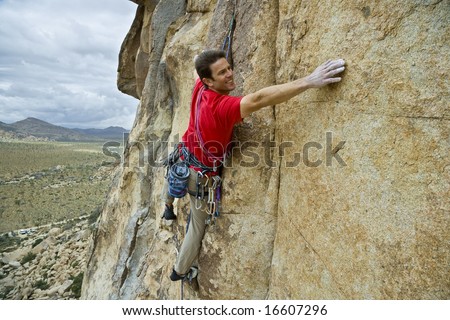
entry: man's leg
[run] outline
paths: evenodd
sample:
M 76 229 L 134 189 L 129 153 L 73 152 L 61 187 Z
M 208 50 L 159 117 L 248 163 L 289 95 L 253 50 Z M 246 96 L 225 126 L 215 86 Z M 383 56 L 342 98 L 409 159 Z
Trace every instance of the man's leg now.
M 203 237 L 205 232 L 206 226 L 205 222 L 208 217 L 206 210 L 206 202 L 203 200 L 196 200 L 195 196 L 189 195 L 190 199 L 191 215 L 188 231 L 182 244 L 180 249 L 174 269 L 177 274 L 182 275 L 187 273 L 198 256 L 200 250 Z
M 197 191 L 197 182 L 202 183 L 203 187 L 208 178 L 205 177 L 201 178 L 197 178 L 198 173 L 192 169 L 190 169 L 190 174 L 188 183 L 188 187 L 190 200 L 190 210 L 191 208 L 190 220 L 188 230 L 179 252 L 175 265 L 174 270 L 178 275 L 183 275 L 190 271 L 190 269 L 198 256 L 206 227 L 206 220 L 208 217 L 206 199 L 198 200 L 194 195 Z

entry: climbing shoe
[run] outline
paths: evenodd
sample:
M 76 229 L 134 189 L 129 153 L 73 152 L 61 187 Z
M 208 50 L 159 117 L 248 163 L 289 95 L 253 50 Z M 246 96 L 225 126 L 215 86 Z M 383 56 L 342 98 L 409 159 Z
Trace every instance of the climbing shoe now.
M 187 282 L 195 292 L 199 290 L 199 286 L 197 278 L 198 272 L 198 268 L 196 267 L 191 267 L 188 273 L 186 274 L 181 275 L 177 273 L 173 268 L 172 273 L 169 278 L 173 281 L 177 281 L 181 280 Z
M 165 208 L 163 215 L 164 219 L 169 220 L 176 220 L 177 217 L 176 216 L 173 211 L 173 206 L 168 206 L 166 203 Z
M 186 275 L 179 275 L 173 268 L 172 273 L 170 276 L 170 278 L 172 281 L 176 281 L 184 279 Z

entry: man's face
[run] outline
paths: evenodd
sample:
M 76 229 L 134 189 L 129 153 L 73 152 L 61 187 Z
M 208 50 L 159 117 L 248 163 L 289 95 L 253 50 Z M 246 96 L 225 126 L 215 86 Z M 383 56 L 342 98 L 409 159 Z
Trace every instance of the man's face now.
M 230 91 L 234 90 L 236 86 L 234 82 L 233 71 L 229 63 L 225 58 L 221 58 L 214 63 L 210 67 L 212 74 L 212 79 L 208 78 L 204 78 L 203 82 L 207 84 L 210 89 L 222 94 L 228 95 Z

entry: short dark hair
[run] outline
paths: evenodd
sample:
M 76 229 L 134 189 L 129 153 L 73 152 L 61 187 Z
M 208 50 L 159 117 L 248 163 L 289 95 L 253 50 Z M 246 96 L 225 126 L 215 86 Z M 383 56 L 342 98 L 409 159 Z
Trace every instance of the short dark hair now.
M 195 61 L 195 67 L 198 75 L 201 81 L 204 78 L 208 78 L 213 79 L 212 76 L 212 72 L 210 66 L 220 59 L 222 58 L 226 58 L 226 55 L 224 51 L 220 50 L 206 50 L 199 54 Z

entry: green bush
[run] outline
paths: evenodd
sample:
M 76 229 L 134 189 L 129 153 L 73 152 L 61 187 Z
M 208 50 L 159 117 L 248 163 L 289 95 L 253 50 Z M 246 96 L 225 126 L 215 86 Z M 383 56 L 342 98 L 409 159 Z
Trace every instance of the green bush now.
M 73 294 L 77 299 L 80 298 L 81 294 L 82 281 L 83 281 L 84 274 L 85 273 L 81 272 L 76 276 L 74 277 L 72 276 L 70 277 L 73 282 L 71 286 L 70 285 L 70 290 L 71 290 Z
M 36 258 L 36 254 L 32 253 L 33 252 L 28 252 L 27 255 L 26 255 L 22 258 L 21 263 L 23 265 L 35 259 Z
M 41 279 L 39 280 L 33 284 L 33 287 L 37 289 L 45 290 L 49 288 L 50 287 L 48 283 L 47 282 L 47 281 Z
M 19 245 L 21 241 L 21 239 L 17 237 L 11 237 L 7 234 L 3 234 L 5 235 L 0 236 L 0 252 L 6 252 L 11 251 L 15 249 L 15 247 Z
M 32 248 L 36 247 L 36 246 L 42 242 L 44 240 L 41 238 L 37 238 L 39 239 L 36 239 L 32 245 Z
M 5 300 L 10 291 L 11 291 L 15 288 L 12 286 L 8 286 L 4 287 L 1 291 L 0 289 L 0 298 L 1 300 Z

